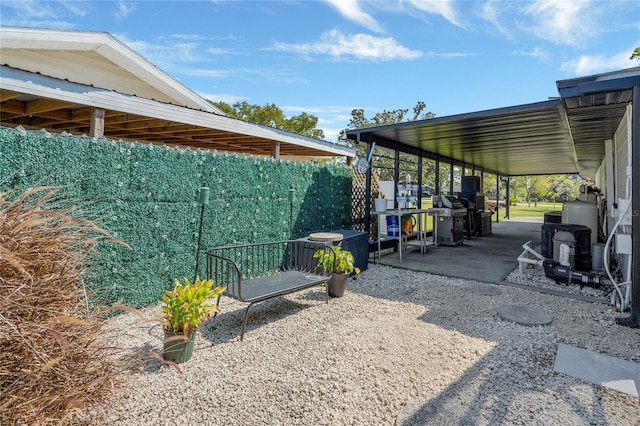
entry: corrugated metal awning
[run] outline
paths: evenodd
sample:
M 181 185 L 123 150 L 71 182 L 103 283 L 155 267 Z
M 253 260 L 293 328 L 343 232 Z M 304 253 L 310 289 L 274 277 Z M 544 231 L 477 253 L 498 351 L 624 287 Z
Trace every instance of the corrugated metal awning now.
M 604 158 L 604 140 L 612 138 L 630 100 L 632 85 L 640 85 L 640 67 L 611 73 L 558 82 L 559 98 L 542 102 L 416 121 L 346 131 L 347 137 L 353 141 L 374 142 L 379 146 L 478 168 L 488 172 L 508 176 L 579 173 L 586 176 L 593 176 Z

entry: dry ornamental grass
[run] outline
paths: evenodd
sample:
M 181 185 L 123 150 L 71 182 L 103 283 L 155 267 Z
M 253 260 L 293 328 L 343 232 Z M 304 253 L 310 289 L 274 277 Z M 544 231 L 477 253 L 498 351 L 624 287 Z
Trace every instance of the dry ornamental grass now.
M 69 424 L 74 414 L 86 406 L 106 401 L 113 389 L 121 383 L 122 357 L 114 356 L 118 349 L 106 345 L 101 335 L 100 309 L 90 306 L 83 282 L 89 256 L 96 250 L 97 243 L 110 240 L 109 234 L 90 221 L 72 216 L 73 208 L 61 208 L 55 187 L 33 188 L 11 201 L 8 193 L 0 193 L 0 345 L 2 352 L 0 359 L 0 425 L 26 424 L 33 425 Z

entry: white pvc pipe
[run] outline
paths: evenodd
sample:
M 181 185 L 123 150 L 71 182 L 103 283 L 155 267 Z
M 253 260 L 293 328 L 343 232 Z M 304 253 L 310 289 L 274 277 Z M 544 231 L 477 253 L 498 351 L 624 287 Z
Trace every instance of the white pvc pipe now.
M 521 246 L 525 249 L 517 259 L 519 262 L 519 270 L 520 274 L 524 274 L 524 264 L 531 264 L 539 266 L 543 266 L 543 262 L 545 259 L 542 255 L 538 253 L 527 245 L 532 241 L 528 241 Z M 528 252 L 538 258 L 540 260 L 533 259 L 526 256 Z
M 567 267 L 570 266 L 570 249 L 569 245 L 562 243 L 561 245 L 560 243 L 559 263 L 563 266 Z
M 543 266 L 543 264 L 544 260 L 538 260 L 527 257 L 525 257 L 526 251 L 516 259 L 519 261 L 519 270 L 520 274 L 524 274 L 524 265 L 525 263 L 539 266 Z
M 620 215 L 608 237 L 606 241 L 605 246 L 603 252 L 603 259 L 604 263 L 605 271 L 608 277 L 614 286 L 616 292 L 620 298 L 621 304 L 624 305 L 625 295 L 623 295 L 620 288 L 621 284 L 617 283 L 610 271 L 609 266 L 609 248 L 611 244 L 613 237 L 615 234 L 627 211 L 631 205 L 631 200 L 629 196 L 629 202 L 626 207 L 625 211 L 620 211 L 619 213 Z M 628 174 L 627 179 L 627 186 L 629 183 L 631 178 Z M 620 307 L 620 311 L 624 311 L 624 307 Z M 612 302 L 614 298 L 612 293 Z M 614 302 L 611 304 L 615 306 Z
M 543 260 L 545 259 L 542 255 L 538 253 L 532 248 L 527 245 L 532 242 L 530 241 L 529 241 L 522 245 L 522 246 L 526 251 L 532 254 L 538 258 L 538 259 Z

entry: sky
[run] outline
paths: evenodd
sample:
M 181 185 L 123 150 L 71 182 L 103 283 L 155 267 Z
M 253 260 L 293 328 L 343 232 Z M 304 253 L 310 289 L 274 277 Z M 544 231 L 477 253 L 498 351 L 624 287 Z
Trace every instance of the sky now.
M 408 109 L 410 116 L 418 101 L 426 103 L 426 110 L 439 117 L 543 101 L 558 96 L 556 81 L 638 66 L 640 61 L 629 59 L 634 48 L 640 46 L 640 2 L 633 0 L 490 0 L 476 1 L 430 0 L 296 0 L 231 1 L 215 0 L 188 1 L 104 0 L 84 1 L 0 0 L 0 24 L 12 26 L 108 32 L 193 91 L 207 99 L 231 104 L 244 101 L 256 105 L 275 104 L 289 117 L 305 112 L 316 116 L 327 140 L 336 142 L 338 133 L 348 126 L 352 109 L 362 108 L 367 118 L 385 110 Z

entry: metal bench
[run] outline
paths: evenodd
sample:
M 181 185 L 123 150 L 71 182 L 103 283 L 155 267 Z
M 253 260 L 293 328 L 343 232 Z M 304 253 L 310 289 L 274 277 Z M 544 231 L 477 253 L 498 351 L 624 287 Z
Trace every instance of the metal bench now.
M 207 278 L 213 280 L 216 286 L 226 286 L 225 295 L 239 301 L 249 303 L 244 313 L 240 338 L 242 342 L 246 326 L 249 308 L 255 303 L 292 293 L 324 283 L 328 278 L 317 266 L 317 260 L 312 256 L 316 250 L 330 247 L 331 243 L 296 240 L 286 240 L 284 241 L 248 244 L 220 247 L 207 250 Z M 325 303 L 328 303 L 328 292 L 325 285 Z M 218 307 L 220 300 L 219 296 L 216 303 Z

